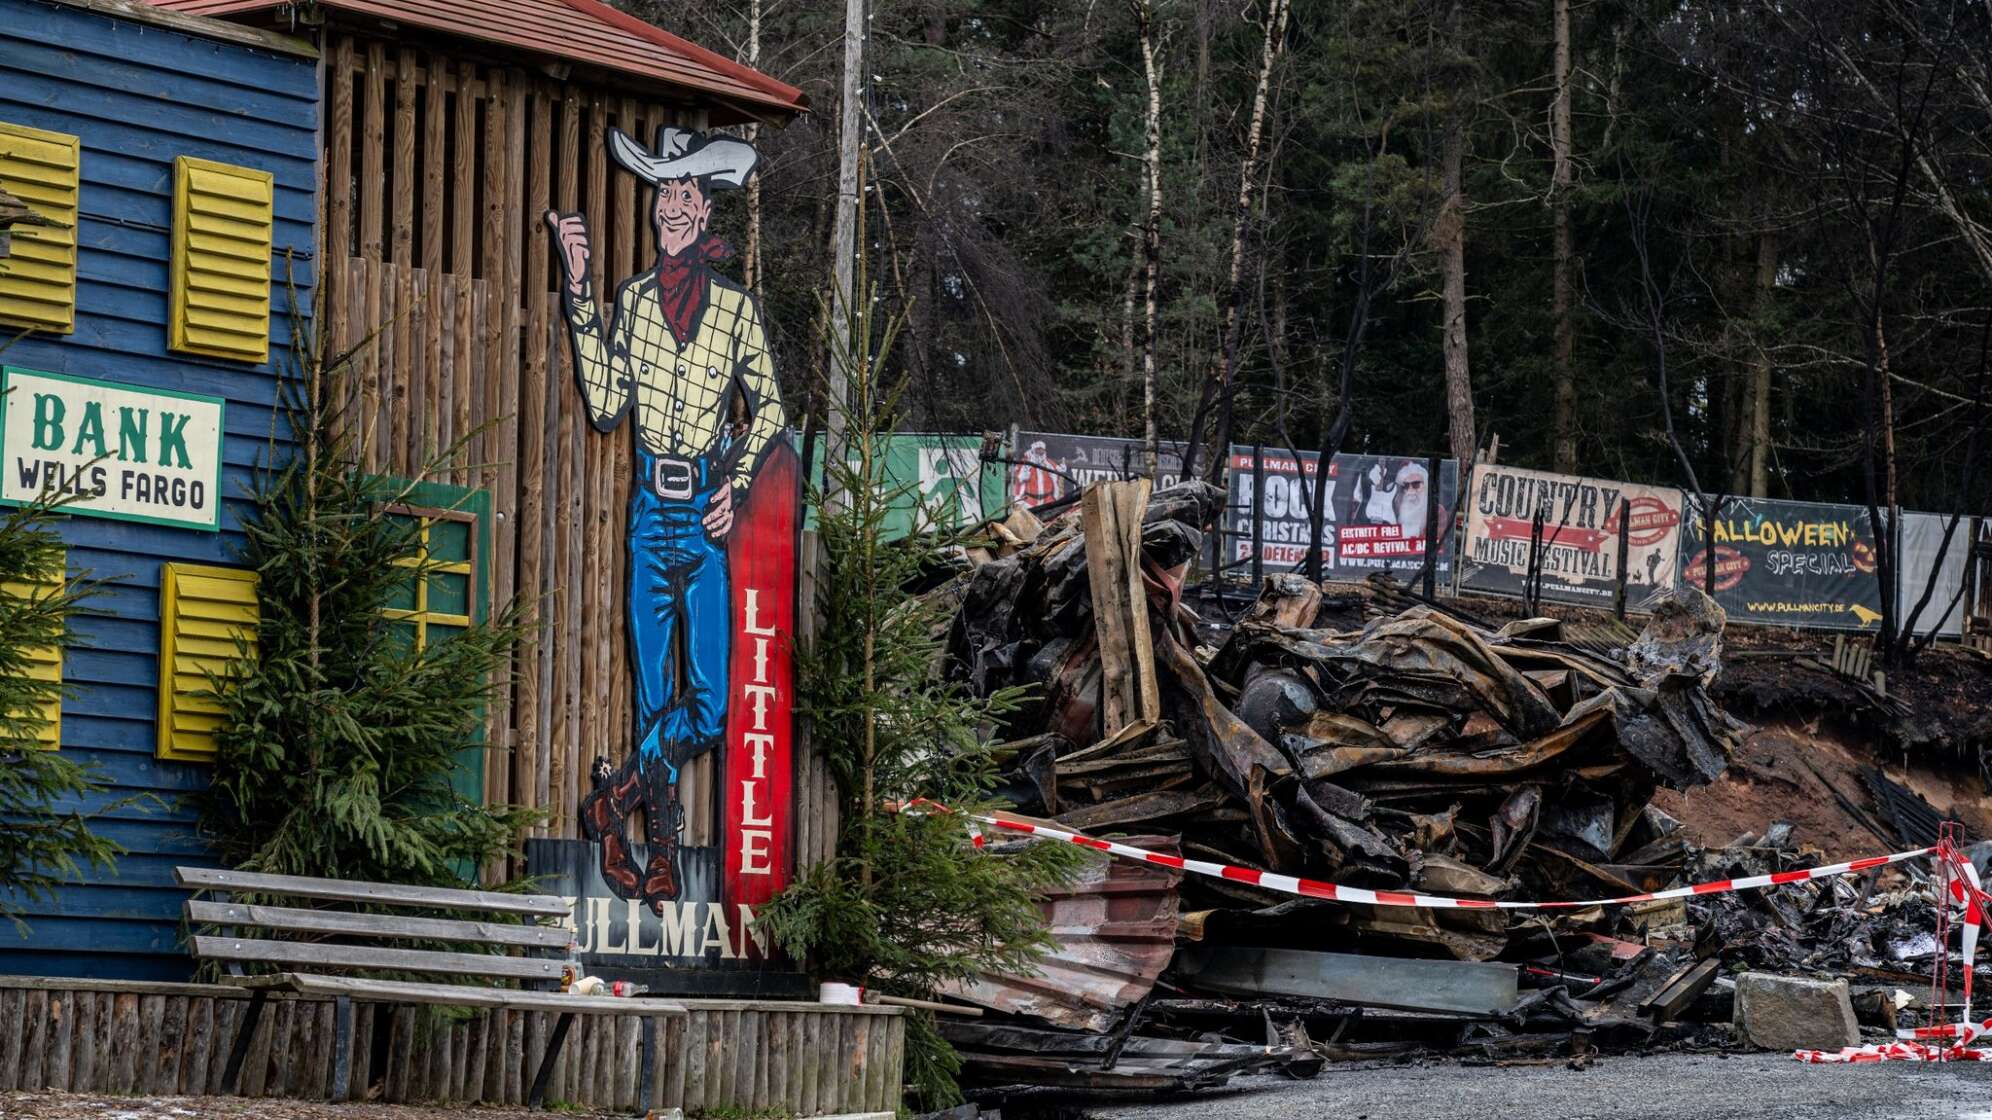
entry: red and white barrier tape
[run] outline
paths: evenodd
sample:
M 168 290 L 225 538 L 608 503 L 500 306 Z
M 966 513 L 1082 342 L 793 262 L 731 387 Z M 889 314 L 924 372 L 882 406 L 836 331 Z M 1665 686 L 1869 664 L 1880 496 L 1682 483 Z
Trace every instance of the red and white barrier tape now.
M 1992 898 L 1983 888 L 1975 866 L 1947 836 L 1935 850 L 1940 882 L 1945 885 L 1947 897 L 1939 901 L 1940 906 L 1955 904 L 1962 909 L 1963 924 L 1961 932 L 1962 1004 L 1958 1023 L 1898 1030 L 1898 1042 L 1844 1048 L 1837 1051 L 1797 1050 L 1793 1056 L 1803 1062 L 1825 1064 L 1860 1063 L 1900 1060 L 1913 1061 L 1992 1061 L 1992 1052 L 1969 1044 L 1992 1033 L 1992 1019 L 1973 1023 L 1971 1014 L 1977 941 Z
M 1120 857 L 1201 875 L 1249 884 L 1302 897 L 1385 906 L 1449 909 L 1492 909 L 1515 910 L 1572 909 L 1693 897 L 1807 881 L 1861 871 L 1933 854 L 1935 847 L 1797 870 L 1703 883 L 1690 886 L 1612 898 L 1575 901 L 1515 901 L 1462 898 L 1360 888 L 1231 865 L 1172 856 L 1028 822 L 978 815 L 963 815 L 973 823 L 1039 838 L 1067 842 Z M 954 812 L 934 803 L 924 803 L 937 812 Z
M 976 848 L 986 843 L 980 825 L 1043 839 L 1066 842 L 1122 858 L 1310 898 L 1383 906 L 1447 909 L 1514 910 L 1576 909 L 1719 894 L 1807 881 L 1863 871 L 1926 856 L 1935 856 L 1950 902 L 1963 910 L 1960 960 L 1963 972 L 1961 1017 L 1957 1023 L 1897 1031 L 1900 1041 L 1833 1051 L 1798 1050 L 1793 1057 L 1809 1063 L 1863 1063 L 1896 1060 L 1925 1061 L 1992 1061 L 1992 1050 L 1968 1045 L 1982 1037 L 1992 1036 L 1992 1019 L 1971 1022 L 1975 953 L 1981 929 L 1992 906 L 1992 894 L 1984 890 L 1975 867 L 1947 837 L 1937 846 L 1784 872 L 1715 881 L 1621 897 L 1576 901 L 1513 901 L 1461 898 L 1359 888 L 1232 865 L 1173 856 L 1028 822 L 974 814 L 962 814 Z M 929 800 L 906 805 L 907 811 L 955 814 L 954 810 Z

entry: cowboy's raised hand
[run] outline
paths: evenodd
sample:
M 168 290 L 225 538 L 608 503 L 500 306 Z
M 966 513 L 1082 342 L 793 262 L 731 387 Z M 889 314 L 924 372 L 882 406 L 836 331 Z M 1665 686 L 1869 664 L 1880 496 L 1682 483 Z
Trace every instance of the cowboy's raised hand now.
M 590 239 L 585 217 L 579 213 L 560 214 L 550 209 L 544 213 L 544 220 L 552 232 L 559 249 L 558 259 L 565 277 L 569 294 L 579 297 L 585 290 L 591 253 Z

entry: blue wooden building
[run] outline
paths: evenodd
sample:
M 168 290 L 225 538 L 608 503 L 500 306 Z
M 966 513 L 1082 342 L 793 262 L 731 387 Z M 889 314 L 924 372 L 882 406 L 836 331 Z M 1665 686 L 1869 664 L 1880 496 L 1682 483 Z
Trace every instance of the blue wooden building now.
M 626 554 L 620 520 L 633 488 L 624 451 L 594 440 L 570 399 L 542 212 L 582 211 L 601 234 L 596 270 L 624 277 L 656 250 L 634 180 L 609 174 L 608 128 L 648 138 L 664 127 L 783 122 L 803 108 L 800 91 L 594 0 L 328 0 L 302 7 L 260 0 L 0 0 L 0 187 L 59 225 L 16 229 L 0 271 L 0 342 L 29 331 L 0 354 L 0 502 L 33 497 L 53 474 L 67 489 L 104 486 L 62 523 L 69 578 L 100 583 L 71 650 L 45 667 L 70 687 L 49 742 L 110 780 L 106 802 L 147 793 L 156 804 L 116 808 L 95 827 L 128 849 L 115 868 L 25 907 L 26 934 L 0 922 L 0 974 L 175 980 L 189 975 L 172 867 L 208 858 L 183 798 L 208 784 L 214 717 L 204 694 L 256 617 L 254 583 L 237 565 L 254 472 L 285 454 L 277 404 L 296 308 L 318 307 L 333 351 L 355 350 L 360 396 L 352 422 L 365 469 L 432 482 L 420 515 L 452 522 L 462 573 L 453 609 L 415 602 L 415 632 L 445 633 L 502 603 L 523 601 L 540 633 L 488 721 L 485 750 L 467 758 L 460 789 L 553 810 L 535 836 L 571 839 L 590 759 L 627 749 L 628 666 L 617 595 Z M 821 858 L 834 842 L 828 767 L 813 758 L 797 767 L 798 860 Z M 692 767 L 689 842 L 713 842 L 722 784 L 710 765 Z M 448 470 L 429 471 L 438 450 L 461 448 Z
M 156 794 L 156 804 L 118 810 L 96 828 L 128 849 L 116 866 L 27 909 L 25 935 L 0 921 L 0 973 L 184 979 L 191 965 L 179 947 L 181 891 L 172 885 L 172 865 L 203 855 L 181 796 L 207 782 L 194 675 L 248 599 L 232 573 L 252 473 L 282 451 L 274 407 L 291 337 L 291 304 L 309 308 L 315 279 L 320 113 L 316 49 L 291 37 L 114 0 L 0 0 L 0 186 L 66 226 L 18 230 L 0 272 L 0 334 L 11 438 L 0 437 L 11 496 L 37 471 L 109 451 L 106 495 L 77 505 L 61 525 L 70 576 L 102 582 L 60 671 L 73 692 L 59 710 L 59 750 L 97 765 L 117 796 Z M 109 426 L 101 434 L 89 428 L 93 411 Z M 24 431 L 37 454 L 22 453 Z

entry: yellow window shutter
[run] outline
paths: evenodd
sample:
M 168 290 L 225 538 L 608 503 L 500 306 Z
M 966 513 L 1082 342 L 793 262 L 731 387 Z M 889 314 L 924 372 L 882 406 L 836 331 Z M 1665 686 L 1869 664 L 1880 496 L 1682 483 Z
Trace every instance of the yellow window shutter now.
M 67 334 L 74 330 L 80 166 L 79 137 L 0 122 L 0 187 L 27 204 L 34 213 L 58 225 L 22 224 L 13 225 L 10 254 L 0 262 L 0 323 Z
M 169 345 L 174 350 L 260 363 L 268 359 L 274 185 L 271 173 L 182 156 L 176 158 Z
M 62 653 L 59 647 L 42 647 L 27 651 L 29 665 L 27 673 L 30 678 L 58 685 L 62 682 Z M 54 579 L 31 581 L 10 580 L 0 583 L 0 594 L 32 599 L 62 590 L 66 576 L 58 573 Z M 60 742 L 61 696 L 57 695 L 47 700 L 37 715 L 44 721 L 37 735 L 40 745 L 47 749 L 58 749 Z
M 221 709 L 212 694 L 216 678 L 227 679 L 241 656 L 240 638 L 253 654 L 259 616 L 255 573 L 247 570 L 186 564 L 167 564 L 162 567 L 162 596 L 158 738 L 157 757 L 185 761 L 211 761 L 215 753 L 214 732 L 220 723 Z

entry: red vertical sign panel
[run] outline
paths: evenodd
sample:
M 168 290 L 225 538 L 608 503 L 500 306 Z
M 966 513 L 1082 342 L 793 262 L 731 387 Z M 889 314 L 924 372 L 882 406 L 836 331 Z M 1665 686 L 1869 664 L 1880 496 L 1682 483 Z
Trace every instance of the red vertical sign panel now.
M 796 604 L 797 549 L 800 500 L 798 460 L 787 439 L 777 438 L 771 444 L 728 537 L 733 626 L 724 766 L 725 816 L 725 899 L 729 906 L 760 905 L 785 887 L 791 858 L 793 694 L 792 649 Z M 742 936 L 743 950 L 753 942 Z

